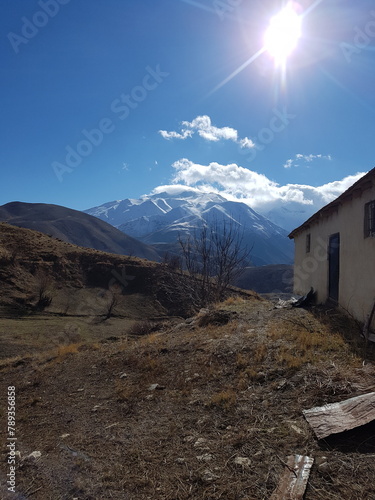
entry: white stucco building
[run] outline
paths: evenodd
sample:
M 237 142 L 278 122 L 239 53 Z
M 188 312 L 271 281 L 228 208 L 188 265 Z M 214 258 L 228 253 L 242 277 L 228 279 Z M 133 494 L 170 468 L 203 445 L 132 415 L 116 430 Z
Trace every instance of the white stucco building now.
M 340 306 L 360 321 L 364 322 L 371 311 L 375 300 L 375 168 L 360 179 L 344 193 L 316 213 L 303 224 L 291 232 L 289 236 L 295 243 L 294 292 L 300 294 L 305 294 L 313 287 L 317 295 L 317 303 L 324 303 L 329 301 Z

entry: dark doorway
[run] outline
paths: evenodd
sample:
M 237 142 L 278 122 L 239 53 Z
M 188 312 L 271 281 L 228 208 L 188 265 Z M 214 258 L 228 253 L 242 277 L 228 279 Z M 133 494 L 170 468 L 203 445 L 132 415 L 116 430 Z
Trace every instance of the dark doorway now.
M 329 241 L 328 255 L 329 265 L 329 298 L 334 301 L 338 303 L 339 293 L 339 285 L 340 263 L 340 235 L 341 234 L 337 233 L 330 236 Z

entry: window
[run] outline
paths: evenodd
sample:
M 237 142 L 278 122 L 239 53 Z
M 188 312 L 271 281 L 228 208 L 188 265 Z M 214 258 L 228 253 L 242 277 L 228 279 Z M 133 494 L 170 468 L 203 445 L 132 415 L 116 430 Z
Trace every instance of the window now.
M 309 253 L 311 248 L 311 235 L 310 233 L 306 235 L 306 253 Z
M 375 200 L 365 204 L 365 208 L 364 229 L 364 237 L 366 238 L 371 236 L 375 236 Z

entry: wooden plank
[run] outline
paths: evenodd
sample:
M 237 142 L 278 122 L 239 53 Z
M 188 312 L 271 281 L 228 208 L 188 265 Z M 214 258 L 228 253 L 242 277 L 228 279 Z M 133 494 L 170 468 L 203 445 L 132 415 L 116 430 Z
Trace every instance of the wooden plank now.
M 308 410 L 302 410 L 307 421 L 312 428 L 318 439 L 322 439 L 332 434 L 336 434 L 348 430 L 367 424 L 375 419 L 375 391 L 367 394 L 348 399 L 342 402 L 335 403 L 313 408 Z
M 284 472 L 276 489 L 271 496 L 269 500 L 302 500 L 305 492 L 310 473 L 314 460 L 314 459 L 308 456 L 296 455 L 288 457 Z

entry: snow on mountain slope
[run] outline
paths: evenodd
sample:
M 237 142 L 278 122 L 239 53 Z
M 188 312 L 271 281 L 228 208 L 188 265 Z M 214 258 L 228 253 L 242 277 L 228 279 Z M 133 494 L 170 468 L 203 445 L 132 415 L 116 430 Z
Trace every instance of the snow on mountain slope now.
M 299 226 L 313 215 L 317 210 L 317 206 L 312 204 L 303 204 L 295 202 L 290 202 L 288 203 L 284 203 L 283 205 L 263 213 L 263 215 L 269 219 L 277 225 L 282 227 L 289 231 L 289 232 Z M 322 208 L 319 205 L 318 208 Z
M 246 203 L 231 201 L 215 193 L 201 193 L 191 190 L 181 190 L 181 192 L 171 194 L 167 192 L 155 193 L 136 200 L 129 199 L 111 202 L 85 211 L 117 227 L 122 231 L 156 248 L 161 253 L 167 251 L 176 251 L 179 236 L 190 234 L 204 225 L 231 223 L 243 233 L 244 244 L 252 248 L 251 257 L 252 261 L 255 265 L 276 264 L 290 264 L 293 260 L 293 246 L 287 237 L 286 231 L 252 209 Z

